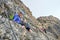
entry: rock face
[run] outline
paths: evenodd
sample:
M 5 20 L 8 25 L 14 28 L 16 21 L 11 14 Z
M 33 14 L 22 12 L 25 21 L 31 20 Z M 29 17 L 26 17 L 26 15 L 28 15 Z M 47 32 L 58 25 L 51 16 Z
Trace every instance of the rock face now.
M 58 18 L 54 17 L 51 15 L 50 16 L 40 17 L 37 19 L 39 22 L 43 24 L 43 26 L 45 26 L 47 32 L 49 32 L 53 34 L 55 38 L 58 38 L 56 39 L 60 40 L 60 20 Z
M 39 28 L 43 27 L 42 24 L 43 23 L 45 22 L 40 22 L 33 16 L 32 17 L 32 12 L 30 11 L 28 7 L 25 6 L 21 0 L 0 0 L 0 40 L 58 40 L 58 36 L 57 35 L 59 35 L 59 32 L 56 30 L 57 31 L 55 34 L 55 31 L 53 32 L 54 31 L 50 32 L 52 30 L 49 26 L 49 29 L 47 29 L 47 33 L 42 32 Z M 31 27 L 30 27 L 33 32 L 28 32 L 25 28 L 23 29 L 20 24 L 15 23 L 13 20 L 9 20 L 9 16 L 11 12 L 14 16 L 15 11 L 16 12 L 18 12 L 19 11 L 23 13 L 24 13 L 24 17 L 27 21 Z M 57 28 L 55 29 L 60 28 L 55 26 L 59 26 L 58 25 L 54 25 L 54 28 Z M 4 12 L 4 13 L 3 14 L 3 12 Z M 50 18 L 49 19 L 50 21 Z M 39 20 L 40 20 L 40 19 L 39 18 Z M 58 20 L 58 19 L 57 18 L 57 20 Z M 54 22 L 53 21 L 53 23 L 54 23 Z M 45 23 L 45 24 L 46 24 L 47 23 Z M 58 24 L 59 24 L 59 23 L 58 22 Z M 45 25 L 44 24 L 44 26 L 45 26 Z M 48 25 L 47 24 L 47 26 L 48 26 Z M 51 26 L 51 25 L 50 24 L 50 26 Z M 52 25 L 52 27 L 53 27 L 53 26 Z M 59 30 L 60 29 L 58 29 L 58 30 Z M 54 34 L 53 35 L 53 33 L 54 33 Z M 57 33 L 58 32 L 58 34 Z M 56 36 L 55 36 L 55 35 L 56 35 Z

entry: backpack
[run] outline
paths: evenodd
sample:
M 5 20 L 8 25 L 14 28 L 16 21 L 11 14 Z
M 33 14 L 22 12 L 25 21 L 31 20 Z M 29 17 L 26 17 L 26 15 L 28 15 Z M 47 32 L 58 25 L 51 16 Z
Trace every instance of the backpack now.
M 13 14 L 10 14 L 9 17 L 10 20 L 12 20 L 14 16 Z

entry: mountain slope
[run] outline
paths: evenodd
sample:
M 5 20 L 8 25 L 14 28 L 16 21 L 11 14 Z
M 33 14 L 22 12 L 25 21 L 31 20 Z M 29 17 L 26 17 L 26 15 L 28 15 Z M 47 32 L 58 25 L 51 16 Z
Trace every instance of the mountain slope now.
M 28 7 L 25 6 L 21 0 L 0 0 L 0 40 L 59 40 L 56 37 L 54 37 L 54 35 L 52 33 L 49 32 L 45 33 L 40 30 L 39 28 L 43 27 L 41 22 L 40 22 L 32 15 L 32 12 L 29 9 Z M 13 20 L 9 20 L 9 16 L 11 12 L 14 16 L 15 12 L 17 12 L 17 11 L 22 11 L 22 13 L 24 13 L 24 17 L 26 19 L 29 24 L 31 26 L 31 29 L 33 32 L 31 33 L 31 32 L 29 32 L 25 29 L 22 29 L 21 25 L 14 22 Z M 4 11 L 5 11 L 5 12 Z M 4 13 L 3 12 L 4 12 Z M 25 35 L 24 35 L 25 34 Z
M 51 15 L 50 16 L 40 17 L 36 20 L 40 20 L 38 21 L 43 24 L 48 32 L 52 33 L 54 36 L 55 37 L 59 39 L 60 40 L 60 20 L 58 18 L 54 17 Z

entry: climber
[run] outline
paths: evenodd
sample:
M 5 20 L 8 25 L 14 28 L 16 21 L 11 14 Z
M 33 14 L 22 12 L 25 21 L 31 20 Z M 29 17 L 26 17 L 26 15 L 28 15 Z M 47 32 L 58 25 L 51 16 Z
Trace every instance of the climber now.
M 23 15 L 23 13 L 19 12 L 21 13 L 16 13 L 13 18 L 13 20 L 17 23 L 22 25 L 22 28 L 25 28 L 29 31 L 31 31 L 29 24 L 25 21 L 27 20 L 24 20 Z
M 47 33 L 45 27 L 43 31 L 46 33 Z
M 44 24 L 45 26 L 43 26 L 44 30 L 42 30 L 46 33 L 47 33 L 46 28 L 46 27 L 48 25 Z M 42 23 L 42 25 L 43 25 L 43 24 Z
M 43 27 L 40 27 L 40 30 L 45 33 L 47 33 L 45 27 L 44 29 L 44 25 L 42 24 Z

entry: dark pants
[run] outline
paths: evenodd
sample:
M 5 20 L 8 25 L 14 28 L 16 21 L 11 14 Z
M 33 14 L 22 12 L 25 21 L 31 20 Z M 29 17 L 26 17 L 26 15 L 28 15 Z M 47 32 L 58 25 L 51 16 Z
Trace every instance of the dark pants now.
M 29 32 L 30 28 L 30 25 L 28 23 L 24 23 L 22 20 L 20 24 L 23 26 L 25 26 L 25 27 Z
M 22 21 L 18 24 L 21 24 L 23 26 L 26 24 Z
M 30 26 L 27 22 L 25 25 L 25 26 L 28 31 L 30 30 Z

